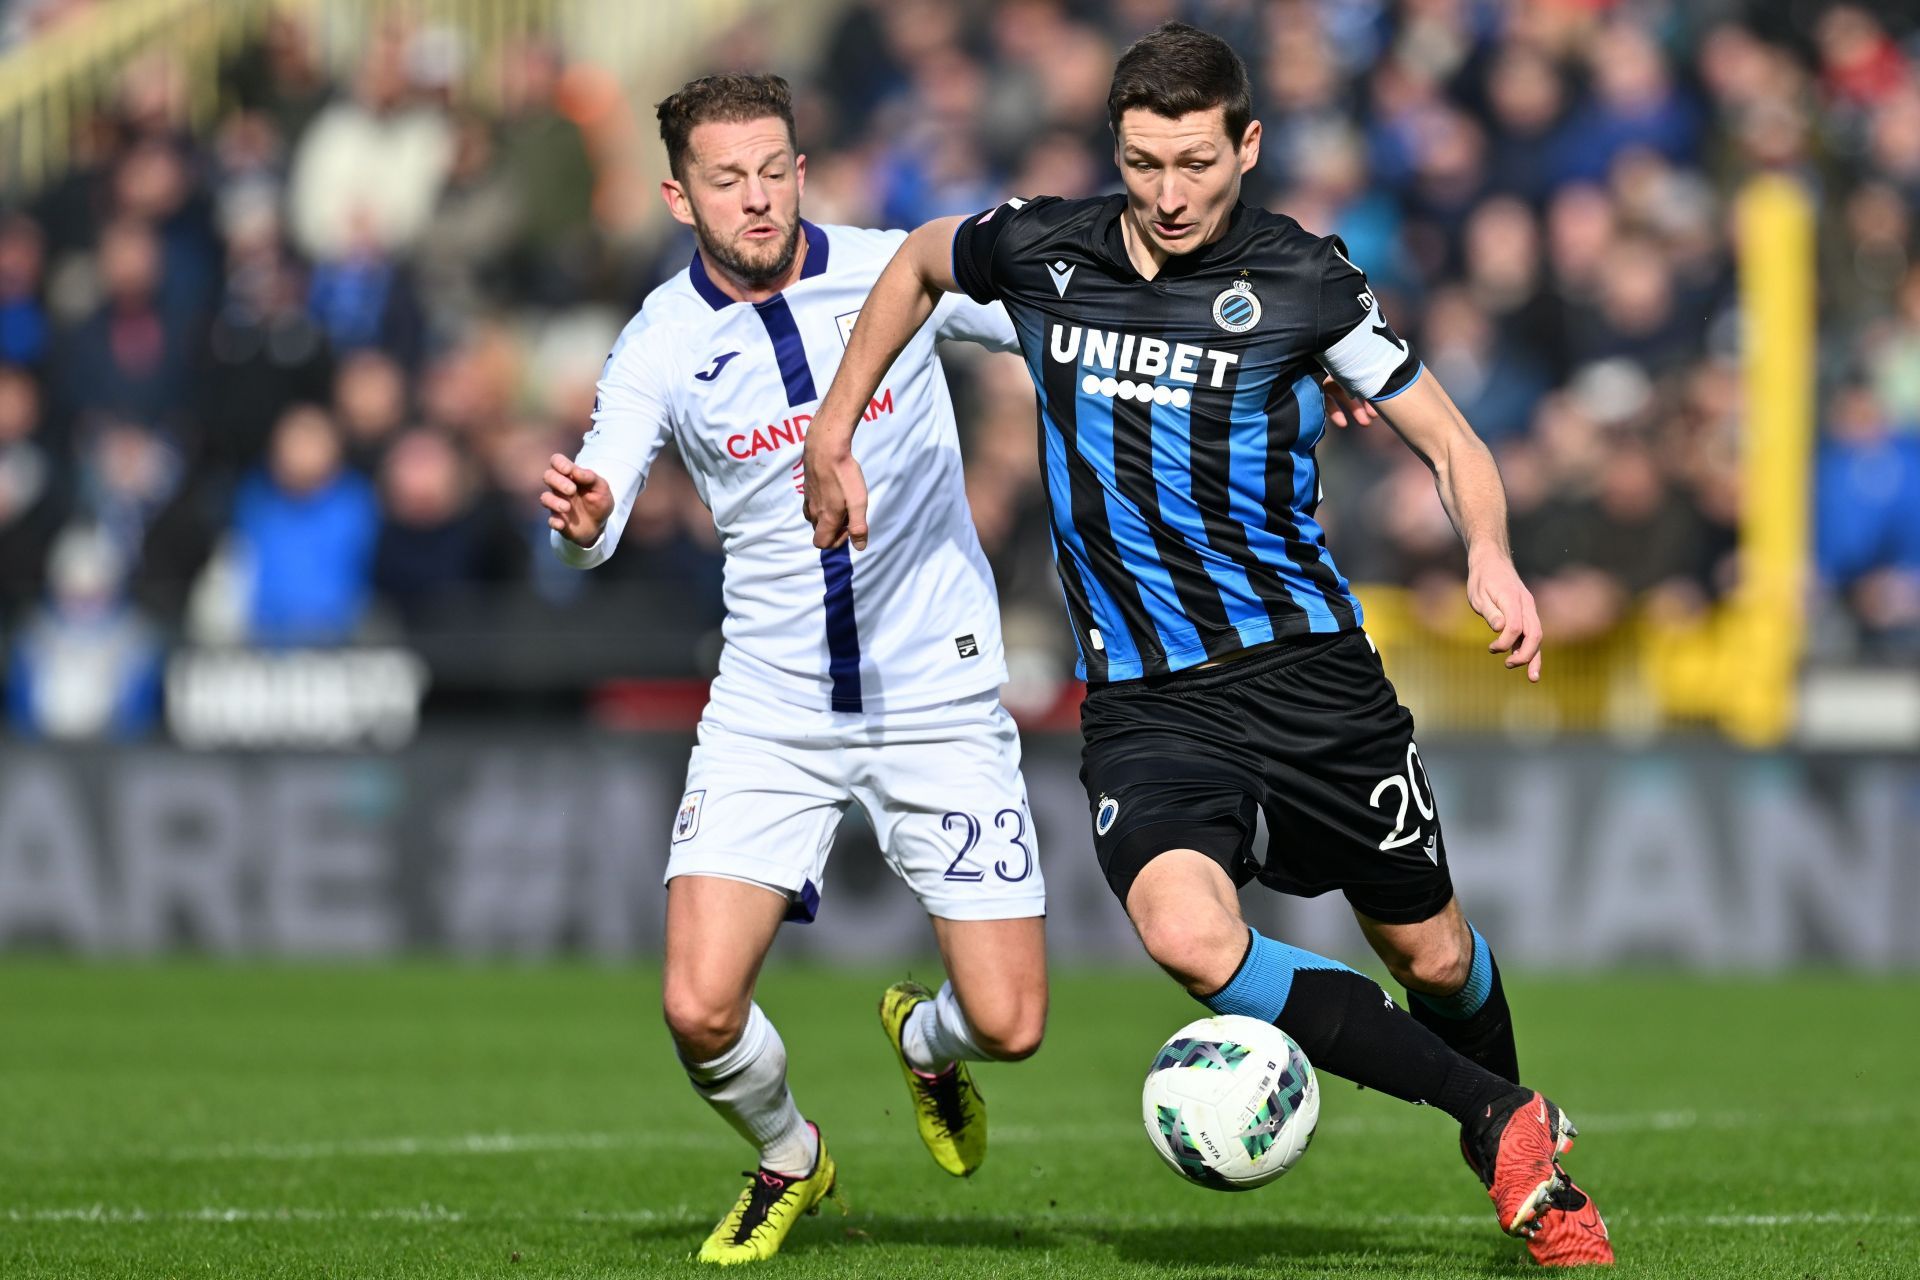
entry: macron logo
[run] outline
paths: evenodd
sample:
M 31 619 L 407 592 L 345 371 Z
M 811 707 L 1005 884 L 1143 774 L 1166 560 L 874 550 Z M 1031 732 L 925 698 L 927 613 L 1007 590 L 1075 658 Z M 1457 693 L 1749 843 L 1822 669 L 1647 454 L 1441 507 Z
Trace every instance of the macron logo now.
M 1075 268 L 1062 261 L 1056 261 L 1047 268 L 1059 296 L 1063 298 Z

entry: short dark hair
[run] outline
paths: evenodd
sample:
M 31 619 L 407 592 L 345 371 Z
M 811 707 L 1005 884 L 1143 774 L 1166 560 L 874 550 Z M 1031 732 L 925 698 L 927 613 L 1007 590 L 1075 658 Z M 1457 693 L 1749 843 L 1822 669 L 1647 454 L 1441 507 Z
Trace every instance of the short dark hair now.
M 775 117 L 785 123 L 793 150 L 798 151 L 790 86 L 784 78 L 771 74 L 723 73 L 694 79 L 655 106 L 672 176 L 681 180 L 692 131 L 699 124 L 715 122 L 736 123 Z
M 1128 46 L 1117 62 L 1108 97 L 1109 121 L 1117 136 L 1122 115 L 1129 109 L 1142 108 L 1169 119 L 1219 107 L 1232 145 L 1237 151 L 1252 115 L 1251 88 L 1246 66 L 1231 46 L 1218 36 L 1182 22 L 1169 20 Z

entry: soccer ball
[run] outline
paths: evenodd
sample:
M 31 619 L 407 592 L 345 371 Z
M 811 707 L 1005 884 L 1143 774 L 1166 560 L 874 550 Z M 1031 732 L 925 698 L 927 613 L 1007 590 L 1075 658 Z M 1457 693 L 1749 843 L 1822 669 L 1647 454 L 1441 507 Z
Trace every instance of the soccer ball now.
M 1307 1148 L 1318 1120 L 1319 1100 L 1316 1076 L 1302 1050 L 1278 1027 L 1246 1016 L 1228 1015 L 1202 1018 L 1180 1029 L 1159 1049 L 1145 1080 L 1142 1104 L 1144 1126 L 1155 1150 L 1173 1171 L 1204 1187 L 1228 1191 L 1249 1190 L 1275 1180 L 1291 1168 Z

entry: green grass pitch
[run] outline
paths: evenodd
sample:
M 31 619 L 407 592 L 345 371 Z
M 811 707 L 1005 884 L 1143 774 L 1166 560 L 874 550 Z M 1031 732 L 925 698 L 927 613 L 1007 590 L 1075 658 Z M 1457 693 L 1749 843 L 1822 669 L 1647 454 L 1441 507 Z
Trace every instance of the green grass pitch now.
M 0 1277 L 477 1277 L 700 1275 L 686 1258 L 736 1191 L 747 1150 L 688 1091 L 658 1020 L 654 971 L 586 967 L 83 965 L 0 962 Z M 948 1179 L 920 1149 L 872 1009 L 890 973 L 793 970 L 772 966 L 759 994 L 790 1046 L 794 1090 L 837 1153 L 846 1208 L 806 1220 L 764 1274 L 785 1277 L 1503 1276 L 1529 1271 L 1522 1247 L 1496 1233 L 1488 1203 L 1458 1159 L 1447 1119 L 1323 1078 L 1324 1108 L 1314 1148 L 1286 1180 L 1244 1196 L 1187 1187 L 1157 1163 L 1138 1123 L 1139 1080 L 1157 1042 L 1199 1011 L 1160 976 L 1134 969 L 1058 974 L 1048 1044 L 1032 1062 L 980 1071 L 994 1126 L 990 1159 L 970 1182 Z M 1568 1166 L 1602 1198 L 1625 1276 L 1920 1276 L 1920 1101 L 1913 1052 L 1920 983 L 1910 979 L 1707 980 L 1653 975 L 1512 983 L 1529 1078 L 1558 1096 L 1585 1132 Z

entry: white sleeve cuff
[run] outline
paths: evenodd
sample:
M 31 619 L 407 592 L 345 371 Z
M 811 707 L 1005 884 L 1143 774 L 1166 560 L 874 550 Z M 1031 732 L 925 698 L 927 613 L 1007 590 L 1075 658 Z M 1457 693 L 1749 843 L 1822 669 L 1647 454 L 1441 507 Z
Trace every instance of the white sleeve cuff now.
M 607 531 L 603 526 L 601 534 L 591 546 L 582 547 L 557 530 L 549 530 L 550 544 L 562 562 L 574 568 L 587 569 L 596 567 L 608 558 Z

